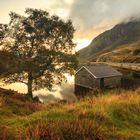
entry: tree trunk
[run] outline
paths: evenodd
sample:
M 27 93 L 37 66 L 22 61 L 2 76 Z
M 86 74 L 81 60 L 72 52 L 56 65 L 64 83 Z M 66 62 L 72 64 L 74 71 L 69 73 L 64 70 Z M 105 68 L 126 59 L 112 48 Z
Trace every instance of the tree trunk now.
M 32 89 L 32 81 L 33 83 L 32 74 L 30 72 L 28 75 L 28 93 L 26 93 L 30 96 L 29 97 L 33 98 Z

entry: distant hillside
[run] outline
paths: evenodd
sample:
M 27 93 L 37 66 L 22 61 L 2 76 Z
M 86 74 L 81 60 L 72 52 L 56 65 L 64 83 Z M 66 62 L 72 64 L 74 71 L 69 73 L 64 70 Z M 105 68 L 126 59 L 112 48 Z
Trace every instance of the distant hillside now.
M 110 30 L 106 31 L 98 36 L 94 39 L 93 40 L 90 45 L 83 49 L 79 51 L 79 60 L 80 62 L 95 61 L 100 61 L 123 62 L 140 62 L 140 21 L 130 21 L 132 22 L 122 23 L 117 25 L 113 28 Z

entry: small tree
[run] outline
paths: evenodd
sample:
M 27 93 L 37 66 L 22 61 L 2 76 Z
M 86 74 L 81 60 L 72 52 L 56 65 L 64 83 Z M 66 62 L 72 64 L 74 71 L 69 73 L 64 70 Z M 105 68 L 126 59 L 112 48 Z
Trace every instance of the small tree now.
M 48 12 L 42 10 L 34 9 L 26 9 L 25 14 L 27 16 L 22 16 L 12 12 L 10 15 L 11 19 L 8 28 L 7 37 L 10 42 L 5 45 L 5 49 L 12 54 L 15 61 L 11 62 L 15 65 L 15 73 L 9 75 L 2 80 L 6 83 L 21 82 L 27 85 L 28 89 L 28 95 L 33 98 L 32 91 L 37 90 L 42 88 L 46 88 L 50 90 L 52 89 L 53 85 L 57 84 L 61 84 L 61 83 L 65 78 L 64 73 L 68 73 L 73 74 L 74 70 L 77 65 L 76 55 L 74 53 L 75 44 L 72 42 L 74 31 L 75 31 L 71 21 L 69 20 L 65 22 L 57 16 L 50 16 Z

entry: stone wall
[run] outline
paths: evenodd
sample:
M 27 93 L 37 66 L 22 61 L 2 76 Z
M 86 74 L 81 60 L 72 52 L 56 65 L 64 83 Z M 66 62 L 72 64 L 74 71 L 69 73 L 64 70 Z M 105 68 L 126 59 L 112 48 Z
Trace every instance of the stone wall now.
M 76 74 L 75 79 L 75 84 L 78 85 L 88 88 L 94 89 L 95 88 L 99 88 L 100 84 L 99 85 L 100 80 L 99 79 L 95 79 L 88 71 L 83 68 Z
M 121 87 L 121 77 L 112 77 L 108 78 L 104 78 L 104 88 L 112 88 Z

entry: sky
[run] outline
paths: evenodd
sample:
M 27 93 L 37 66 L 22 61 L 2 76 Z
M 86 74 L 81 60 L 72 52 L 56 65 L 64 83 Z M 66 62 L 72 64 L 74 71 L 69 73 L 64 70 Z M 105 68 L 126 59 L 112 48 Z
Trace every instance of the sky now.
M 91 41 L 92 39 L 101 33 L 111 28 L 117 24 L 123 21 L 127 21 L 131 18 L 139 17 L 140 13 L 140 0 L 0 0 L 0 23 L 8 23 L 9 19 L 9 12 L 12 11 L 16 12 L 20 14 L 24 14 L 25 8 L 36 8 L 46 10 L 51 14 L 55 14 L 59 16 L 64 20 L 71 19 L 73 22 L 76 32 L 74 36 L 74 40 L 77 44 L 76 50 L 77 49 L 78 50 L 82 48 L 87 46 Z

